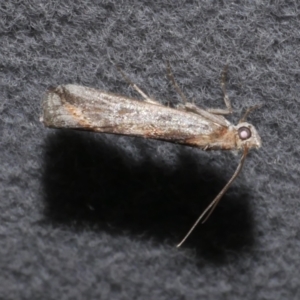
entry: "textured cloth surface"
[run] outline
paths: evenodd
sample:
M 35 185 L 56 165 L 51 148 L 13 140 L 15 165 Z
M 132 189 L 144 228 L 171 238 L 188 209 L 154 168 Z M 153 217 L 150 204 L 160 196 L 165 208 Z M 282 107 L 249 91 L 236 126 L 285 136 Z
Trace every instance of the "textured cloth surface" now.
M 0 175 L 0 299 L 271 299 L 299 299 L 300 295 L 299 141 L 300 47 L 300 8 L 295 1 L 104 1 L 13 1 L 0 3 L 0 148 L 1 152 Z M 250 153 L 242 173 L 229 190 L 207 223 L 200 225 L 181 249 L 175 247 L 205 207 L 216 195 L 234 172 L 240 156 L 225 152 L 207 152 L 182 146 L 130 137 L 47 129 L 39 121 L 42 97 L 48 87 L 69 83 L 84 85 L 141 99 L 123 79 L 114 64 L 118 64 L 143 91 L 166 105 L 180 103 L 180 99 L 166 75 L 166 60 L 170 61 L 177 81 L 189 100 L 202 107 L 223 108 L 220 73 L 228 62 L 227 88 L 235 113 L 227 119 L 236 124 L 246 107 L 258 104 L 265 104 L 249 116 L 249 122 L 255 125 L 262 138 L 263 147 Z

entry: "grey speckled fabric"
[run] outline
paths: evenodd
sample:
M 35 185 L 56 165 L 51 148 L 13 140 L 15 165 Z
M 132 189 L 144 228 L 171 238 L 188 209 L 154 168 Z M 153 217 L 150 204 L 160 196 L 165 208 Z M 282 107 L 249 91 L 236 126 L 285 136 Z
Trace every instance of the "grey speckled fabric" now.
M 300 46 L 300 8 L 296 1 L 43 1 L 12 1 L 0 3 L 0 207 L 0 299 L 173 299 L 300 299 L 300 294 L 299 142 Z M 257 104 L 264 104 L 262 108 L 252 113 L 249 118 L 262 137 L 262 149 L 251 151 L 241 175 L 234 183 L 208 222 L 198 227 L 184 246 L 179 249 L 174 248 L 207 204 L 212 200 L 234 171 L 240 156 L 224 152 L 207 152 L 182 146 L 130 137 L 47 129 L 39 122 L 42 96 L 50 86 L 71 83 L 93 87 L 133 97 L 141 98 L 126 83 L 115 68 L 115 62 L 149 95 L 167 105 L 174 105 L 181 101 L 166 76 L 166 60 L 170 61 L 177 80 L 188 99 L 202 107 L 224 107 L 220 85 L 220 75 L 224 66 L 228 62 L 227 88 L 235 113 L 227 119 L 236 124 L 245 108 Z

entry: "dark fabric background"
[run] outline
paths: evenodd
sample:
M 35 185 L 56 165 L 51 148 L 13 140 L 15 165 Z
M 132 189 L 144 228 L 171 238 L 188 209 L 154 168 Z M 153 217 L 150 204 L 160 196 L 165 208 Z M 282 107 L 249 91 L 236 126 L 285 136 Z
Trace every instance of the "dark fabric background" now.
M 70 1 L 14 1 L 3 1 L 0 5 L 0 235 L 0 299 L 261 299 L 300 299 L 300 282 L 299 142 L 300 8 L 295 1 Z M 166 104 L 179 104 L 180 100 L 166 76 L 166 60 L 170 61 L 177 80 L 189 100 L 203 107 L 223 108 L 220 74 L 225 64 L 229 64 L 227 87 L 235 113 L 228 120 L 237 123 L 244 109 L 255 104 L 265 104 L 262 108 L 252 113 L 249 119 L 261 135 L 263 147 L 250 153 L 242 173 L 224 197 L 215 212 L 206 224 L 199 226 L 181 249 L 175 247 L 201 212 L 228 180 L 236 167 L 240 156 L 225 152 L 207 152 L 182 146 L 130 137 L 47 129 L 39 121 L 43 93 L 52 85 L 75 83 L 140 98 L 124 81 L 114 66 L 115 61 L 146 93 Z

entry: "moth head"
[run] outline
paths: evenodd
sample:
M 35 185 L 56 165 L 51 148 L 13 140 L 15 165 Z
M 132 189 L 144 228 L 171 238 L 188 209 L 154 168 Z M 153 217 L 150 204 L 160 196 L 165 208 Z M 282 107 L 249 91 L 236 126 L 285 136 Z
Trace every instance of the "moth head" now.
M 242 149 L 246 147 L 250 149 L 251 148 L 257 148 L 261 147 L 261 139 L 259 135 L 254 126 L 246 122 L 241 122 L 236 126 L 237 138 L 237 143 L 238 149 Z

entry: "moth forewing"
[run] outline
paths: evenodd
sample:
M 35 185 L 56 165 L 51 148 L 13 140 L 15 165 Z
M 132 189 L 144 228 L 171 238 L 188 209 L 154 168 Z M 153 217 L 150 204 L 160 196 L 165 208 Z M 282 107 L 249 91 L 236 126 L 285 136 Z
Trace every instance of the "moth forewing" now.
M 236 149 L 235 132 L 234 128 L 226 119 L 226 123 L 218 116 L 212 116 L 217 117 L 215 122 L 200 114 L 154 104 L 117 95 L 90 88 L 74 85 L 61 85 L 54 89 L 49 90 L 45 97 L 43 107 L 43 121 L 46 126 L 58 128 L 69 128 L 126 135 L 138 136 L 146 138 L 158 139 L 206 149 Z M 222 121 L 218 122 L 218 118 Z

